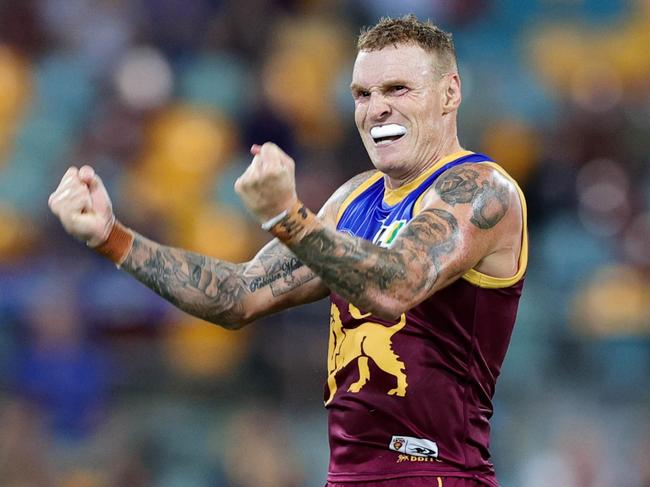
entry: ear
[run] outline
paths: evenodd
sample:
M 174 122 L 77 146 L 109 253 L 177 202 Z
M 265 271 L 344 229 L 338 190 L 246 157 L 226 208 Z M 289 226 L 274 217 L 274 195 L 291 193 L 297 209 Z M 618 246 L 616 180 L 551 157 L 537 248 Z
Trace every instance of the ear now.
M 443 114 L 445 114 L 457 111 L 462 99 L 461 92 L 461 83 L 460 78 L 457 72 L 449 73 L 445 75 L 442 81 L 443 85 L 443 89 L 442 96 L 443 96 L 442 105 Z

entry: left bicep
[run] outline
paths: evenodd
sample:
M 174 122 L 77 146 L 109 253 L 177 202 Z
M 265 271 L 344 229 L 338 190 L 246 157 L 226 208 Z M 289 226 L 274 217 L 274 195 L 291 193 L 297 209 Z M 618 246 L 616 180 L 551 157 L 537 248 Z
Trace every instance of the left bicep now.
M 513 223 L 517 212 L 511 210 L 517 196 L 513 184 L 492 167 L 478 164 L 465 164 L 449 170 L 443 174 L 423 198 L 420 211 L 409 223 L 395 240 L 391 249 L 404 255 L 409 268 L 408 273 L 414 276 L 413 302 L 420 302 L 438 290 L 444 288 L 504 246 L 508 244 L 517 225 Z

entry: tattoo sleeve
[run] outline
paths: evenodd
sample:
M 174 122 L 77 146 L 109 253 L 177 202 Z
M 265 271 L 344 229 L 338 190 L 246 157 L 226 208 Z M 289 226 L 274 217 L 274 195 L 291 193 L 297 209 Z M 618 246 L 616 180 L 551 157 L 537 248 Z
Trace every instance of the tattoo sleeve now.
M 509 194 L 508 189 L 504 183 L 492 177 L 481 176 L 478 171 L 467 167 L 460 166 L 443 173 L 435 184 L 435 190 L 443 201 L 452 206 L 459 204 L 472 204 L 472 215 L 469 221 L 477 227 L 485 230 L 493 228 L 505 215 L 509 207 Z
M 287 303 L 307 302 L 322 296 L 328 290 L 322 285 L 306 289 L 307 294 L 291 295 L 304 285 L 318 276 L 283 244 L 276 240 L 266 245 L 249 263 L 235 264 L 203 256 L 184 250 L 160 245 L 135 233 L 132 249 L 121 267 L 154 291 L 184 311 L 227 328 L 236 328 L 242 325 L 250 314 L 249 302 L 255 301 L 258 315 L 275 306 L 277 310 Z M 356 176 L 339 188 L 324 207 L 324 218 L 332 220 L 342 201 L 373 172 L 369 171 Z
M 180 249 L 158 245 L 137 234 L 131 251 L 121 267 L 158 294 L 186 312 L 228 328 L 238 328 L 245 313 L 243 301 L 246 296 L 270 288 L 273 296 L 279 296 L 289 292 L 315 277 L 288 249 L 277 242 L 272 243 L 252 261 L 248 264 L 235 264 L 207 257 Z
M 275 241 L 268 246 L 258 257 L 258 262 L 253 263 L 245 272 L 247 286 L 249 292 L 253 293 L 265 286 L 269 286 L 273 296 L 280 296 L 315 278 L 315 274 L 304 266 L 301 261 L 279 242 Z
M 389 249 L 378 247 L 369 242 L 322 226 L 308 233 L 301 239 L 291 244 L 292 251 L 302 260 L 309 263 L 310 268 L 333 290 L 364 309 L 373 310 L 377 295 L 388 296 L 403 301 L 412 298 L 415 293 L 430 291 L 438 280 L 441 260 L 456 248 L 459 234 L 458 224 L 453 214 L 441 209 L 426 209 L 414 218 L 405 229 L 402 237 Z M 295 225 L 301 225 L 298 219 Z

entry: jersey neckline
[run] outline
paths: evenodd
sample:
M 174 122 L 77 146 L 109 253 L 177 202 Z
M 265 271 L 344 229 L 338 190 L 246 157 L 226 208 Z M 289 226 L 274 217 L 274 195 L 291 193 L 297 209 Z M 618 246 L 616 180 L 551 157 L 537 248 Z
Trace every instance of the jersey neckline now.
M 446 164 L 453 161 L 472 154 L 475 152 L 466 150 L 462 150 L 453 153 L 442 158 L 437 161 L 430 167 L 418 176 L 417 178 L 410 182 L 397 188 L 393 189 L 388 188 L 384 181 L 384 194 L 383 201 L 388 205 L 393 206 L 399 203 L 418 187 L 432 174 Z

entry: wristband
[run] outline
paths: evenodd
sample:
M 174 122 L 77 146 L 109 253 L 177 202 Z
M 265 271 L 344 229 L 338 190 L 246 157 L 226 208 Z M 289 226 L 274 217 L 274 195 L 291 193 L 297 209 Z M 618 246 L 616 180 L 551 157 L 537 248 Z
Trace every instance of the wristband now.
M 106 241 L 93 249 L 97 252 L 112 261 L 119 267 L 124 261 L 128 255 L 132 247 L 134 239 L 134 235 L 133 232 L 116 220 Z
M 269 231 L 278 223 L 285 217 L 286 217 L 289 211 L 290 210 L 285 210 L 263 223 L 261 224 L 261 228 L 266 231 Z
M 320 223 L 316 216 L 298 200 L 293 206 L 278 216 L 281 217 L 269 230 L 274 236 L 287 245 L 298 242 L 308 233 Z

